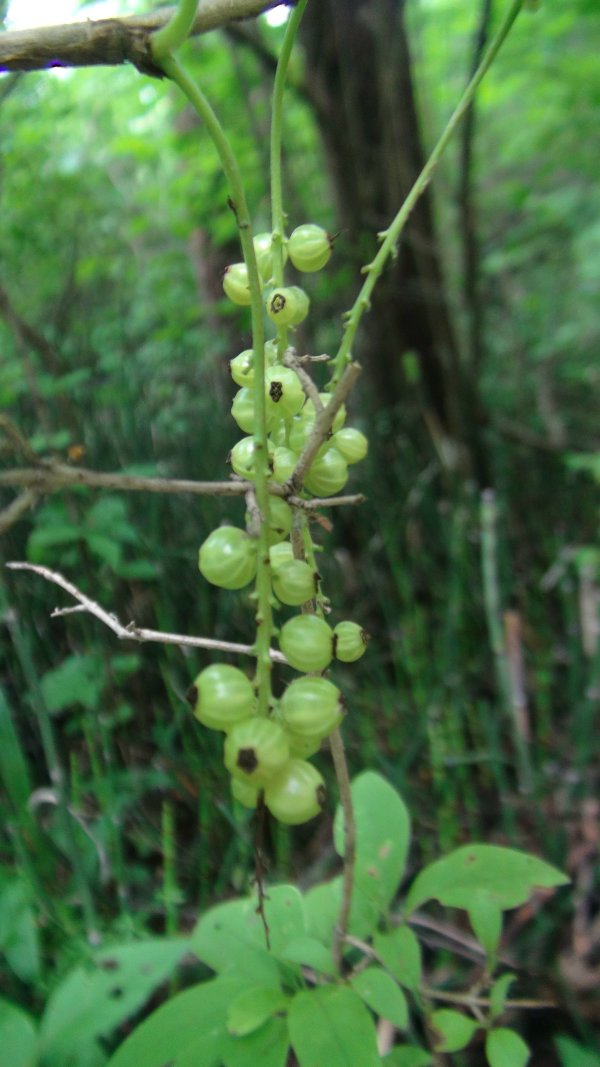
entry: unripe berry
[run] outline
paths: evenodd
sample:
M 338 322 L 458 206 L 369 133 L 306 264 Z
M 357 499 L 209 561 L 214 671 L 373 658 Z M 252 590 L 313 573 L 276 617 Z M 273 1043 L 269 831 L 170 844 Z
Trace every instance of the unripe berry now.
M 340 691 L 334 684 L 322 677 L 305 676 L 294 680 L 286 689 L 281 699 L 279 706 L 281 721 L 285 728 L 298 735 L 310 737 L 320 734 L 322 738 L 329 736 L 342 720 L 343 705 Z
M 299 759 L 291 759 L 284 769 L 265 788 L 265 803 L 271 812 L 280 822 L 291 825 L 297 825 L 305 822 L 319 814 L 325 803 L 325 786 L 322 776 L 311 764 Z
M 286 728 L 285 730 L 289 745 L 290 751 L 290 757 L 306 760 L 321 750 L 324 738 L 321 734 L 306 736 L 301 736 Z
M 282 541 L 290 532 L 292 524 L 292 510 L 288 504 L 283 500 L 277 497 L 271 496 L 269 500 L 269 544 L 272 545 Z
M 289 745 L 283 729 L 279 724 L 267 718 L 253 717 L 236 724 L 228 734 L 225 741 L 224 754 L 225 766 L 232 776 L 259 786 L 266 783 L 282 770 L 289 759 Z
M 285 541 L 273 545 L 269 551 L 269 556 L 272 570 L 274 571 L 294 558 L 292 546 L 289 541 Z
M 258 271 L 263 281 L 268 281 L 272 274 L 273 268 L 272 245 L 272 236 L 270 232 L 256 234 L 253 239 L 254 248 L 257 261 Z
M 334 627 L 333 647 L 335 657 L 343 662 L 353 662 L 357 660 L 364 654 L 370 635 L 356 623 L 349 621 L 342 621 Z
M 260 788 L 250 783 L 237 778 L 232 777 L 230 781 L 232 797 L 246 807 L 252 809 L 256 808 L 260 792 Z
M 292 475 L 298 460 L 298 455 L 286 447 L 277 447 L 274 451 L 272 459 L 273 465 L 273 477 L 275 482 L 282 484 L 286 482 Z
M 222 526 L 213 531 L 199 549 L 199 569 L 207 581 L 219 587 L 234 590 L 241 589 L 252 580 L 256 572 L 256 543 L 243 530 L 229 526 Z
M 332 432 L 335 433 L 344 425 L 347 414 L 346 407 L 342 404 L 336 413 L 332 425 Z M 322 404 L 326 408 L 329 404 L 331 397 L 330 393 L 323 392 L 318 394 Z M 316 416 L 316 409 L 310 400 L 309 402 L 310 406 L 309 410 L 312 409 L 313 417 Z
M 244 479 L 253 480 L 256 476 L 256 470 L 257 448 L 254 437 L 248 436 L 238 441 L 231 451 L 228 458 L 234 472 Z M 271 461 L 271 450 L 268 442 L 267 444 L 269 461 Z
M 290 417 L 296 414 L 303 407 L 305 400 L 305 394 L 297 374 L 290 368 L 283 366 L 268 367 L 265 375 L 266 405 L 267 411 L 285 417 Z
M 291 666 L 300 671 L 313 672 L 325 670 L 331 661 L 333 632 L 326 622 L 317 615 L 298 615 L 286 622 L 282 628 L 279 637 L 280 648 Z
M 254 354 L 252 349 L 248 349 L 241 352 L 230 361 L 230 369 L 231 375 L 235 383 L 241 387 L 252 387 L 254 383 Z
M 316 496 L 328 497 L 336 494 L 344 487 L 348 479 L 347 463 L 335 447 L 326 447 L 318 452 L 305 477 L 305 487 Z
M 349 465 L 362 461 L 366 456 L 368 451 L 368 439 L 361 431 L 353 427 L 343 427 L 335 433 L 332 439 L 332 444 L 340 453 Z
M 275 324 L 284 326 L 297 324 L 308 314 L 309 306 L 308 298 L 299 287 L 282 287 L 272 291 L 266 301 L 266 310 L 269 317 Z
M 231 412 L 232 416 L 241 430 L 248 434 L 252 434 L 254 429 L 255 419 L 255 396 L 254 389 L 247 387 L 242 387 L 234 396 L 231 408 Z
M 328 261 L 332 253 L 332 244 L 328 233 L 320 226 L 313 224 L 305 224 L 296 228 L 292 233 L 288 241 L 288 249 L 290 258 L 293 264 L 300 272 L 313 272 L 322 269 Z
M 246 264 L 242 262 L 233 264 L 226 268 L 223 278 L 223 288 L 226 294 L 233 303 L 242 306 L 249 306 L 251 301 L 250 292 L 248 281 L 248 274 Z
M 187 698 L 193 709 L 195 717 L 204 725 L 212 729 L 226 731 L 236 723 L 252 716 L 255 710 L 255 696 L 252 684 L 243 672 L 237 668 L 226 664 L 212 664 L 200 673 L 188 693 Z
M 281 603 L 291 606 L 299 606 L 308 601 L 316 594 L 316 575 L 308 563 L 302 560 L 291 558 L 286 562 L 279 565 L 274 572 L 272 581 L 274 593 Z

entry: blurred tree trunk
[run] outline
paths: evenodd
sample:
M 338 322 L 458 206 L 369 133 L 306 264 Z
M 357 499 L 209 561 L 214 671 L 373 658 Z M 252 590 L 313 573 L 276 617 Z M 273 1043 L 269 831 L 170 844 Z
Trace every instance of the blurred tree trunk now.
M 306 54 L 306 83 L 324 139 L 337 196 L 340 223 L 359 239 L 358 253 L 364 263 L 373 255 L 374 248 L 360 237 L 386 228 L 413 184 L 425 161 L 420 136 L 402 0 L 319 0 L 308 6 L 302 28 Z M 460 447 L 449 450 L 462 468 L 484 480 L 483 457 L 471 432 L 479 410 L 473 386 L 463 375 L 458 343 L 449 310 L 429 189 L 416 206 L 403 237 L 397 260 L 389 266 L 377 287 L 358 346 L 375 389 L 378 404 L 387 407 L 396 404 L 406 391 L 402 355 L 409 350 L 418 356 L 425 416 L 439 446 L 451 443 Z

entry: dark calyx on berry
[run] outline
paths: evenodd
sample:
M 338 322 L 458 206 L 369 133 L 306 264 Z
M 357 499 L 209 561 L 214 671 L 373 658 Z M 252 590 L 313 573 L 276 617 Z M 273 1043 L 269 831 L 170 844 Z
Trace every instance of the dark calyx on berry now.
M 243 771 L 248 774 L 254 773 L 259 764 L 254 748 L 244 748 L 239 750 L 236 761 L 236 765 Z
M 198 691 L 197 686 L 194 685 L 190 687 L 184 697 L 191 707 L 195 707 L 197 703 L 198 699 Z

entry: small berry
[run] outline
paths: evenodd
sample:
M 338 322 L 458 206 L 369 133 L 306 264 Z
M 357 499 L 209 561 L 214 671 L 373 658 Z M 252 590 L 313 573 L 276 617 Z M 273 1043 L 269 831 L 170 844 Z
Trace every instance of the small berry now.
M 290 478 L 294 471 L 299 458 L 296 453 L 285 447 L 280 446 L 275 448 L 272 459 L 273 465 L 273 477 L 275 482 L 279 484 L 283 484 Z
M 263 785 L 281 771 L 289 759 L 289 745 L 283 729 L 279 724 L 269 719 L 255 716 L 236 724 L 230 731 L 225 739 L 224 756 L 225 765 L 232 776 L 255 785 Z
M 323 677 L 304 676 L 294 680 L 285 691 L 279 705 L 281 721 L 285 728 L 298 735 L 312 737 L 319 734 L 323 738 L 329 736 L 342 720 L 343 706 L 340 690 L 332 683 Z
M 315 496 L 328 497 L 336 494 L 344 487 L 348 479 L 348 470 L 346 461 L 335 447 L 327 447 L 319 450 L 305 477 L 305 487 Z
M 235 383 L 241 387 L 252 387 L 254 383 L 254 354 L 252 349 L 248 349 L 241 352 L 230 361 L 230 369 L 231 375 Z
M 304 318 L 308 312 L 308 298 L 299 287 L 284 287 L 272 290 L 266 301 L 266 308 L 267 314 L 272 321 L 278 325 L 284 326 L 296 324 Z
M 273 573 L 273 591 L 281 603 L 291 606 L 299 606 L 308 601 L 316 594 L 316 575 L 308 563 L 302 560 L 290 558 L 287 562 L 281 563 Z
M 366 456 L 368 451 L 368 438 L 359 430 L 352 427 L 343 427 L 335 433 L 332 439 L 332 444 L 340 453 L 349 465 L 362 461 Z
M 226 268 L 223 278 L 223 288 L 226 294 L 233 303 L 242 306 L 249 306 L 251 301 L 250 292 L 248 281 L 248 274 L 246 264 L 242 262 L 233 264 Z
M 251 783 L 242 780 L 238 778 L 231 777 L 231 790 L 233 798 L 246 807 L 253 809 L 257 806 L 260 793 L 260 788 L 255 786 Z
M 267 369 L 265 376 L 266 404 L 267 411 L 288 418 L 296 414 L 303 406 L 305 402 L 305 394 L 297 374 L 290 368 L 283 366 L 274 366 Z
M 305 224 L 296 228 L 292 233 L 288 241 L 288 249 L 290 258 L 293 264 L 300 272 L 314 272 L 323 268 L 330 259 L 332 252 L 332 243 L 329 234 L 320 226 L 313 224 Z
M 334 627 L 333 647 L 335 657 L 342 662 L 353 662 L 357 660 L 364 654 L 370 635 L 356 623 L 351 621 L 342 621 Z
M 221 526 L 212 532 L 199 549 L 199 568 L 205 579 L 216 586 L 232 590 L 242 589 L 254 578 L 256 571 L 256 542 L 251 539 L 245 531 L 232 526 Z
M 273 571 L 288 562 L 294 560 L 292 545 L 287 540 L 273 545 L 270 549 L 269 554 L 270 561 Z
M 226 664 L 212 664 L 198 675 L 186 697 L 192 705 L 195 717 L 204 725 L 212 729 L 226 731 L 236 723 L 253 715 L 256 701 L 253 687 L 250 681 L 242 671 Z
M 331 629 L 325 621 L 316 615 L 305 614 L 297 616 L 287 621 L 280 631 L 279 640 L 280 648 L 291 666 L 300 671 L 309 672 L 326 670 L 332 658 L 332 644 L 333 634 Z
M 306 822 L 320 813 L 324 806 L 326 793 L 323 778 L 313 765 L 303 760 L 291 759 L 280 773 L 265 786 L 265 803 L 271 812 L 280 822 L 290 825 L 296 825 Z

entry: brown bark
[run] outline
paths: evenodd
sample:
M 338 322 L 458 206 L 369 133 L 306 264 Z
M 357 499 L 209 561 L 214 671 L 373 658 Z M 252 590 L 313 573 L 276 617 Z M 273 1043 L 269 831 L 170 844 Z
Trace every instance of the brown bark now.
M 425 161 L 421 142 L 402 0 L 324 0 L 308 6 L 302 31 L 306 50 L 306 81 L 323 135 L 337 194 L 340 222 L 358 242 L 358 255 L 367 263 L 375 246 L 365 236 L 386 228 L 416 179 Z M 360 340 L 359 354 L 375 387 L 379 404 L 392 407 L 406 393 L 401 356 L 409 350 L 418 356 L 427 421 L 443 437 L 465 444 L 463 431 L 465 402 L 458 344 L 448 307 L 441 258 L 434 220 L 431 191 L 427 190 L 416 206 L 402 240 L 397 258 L 378 284 Z

